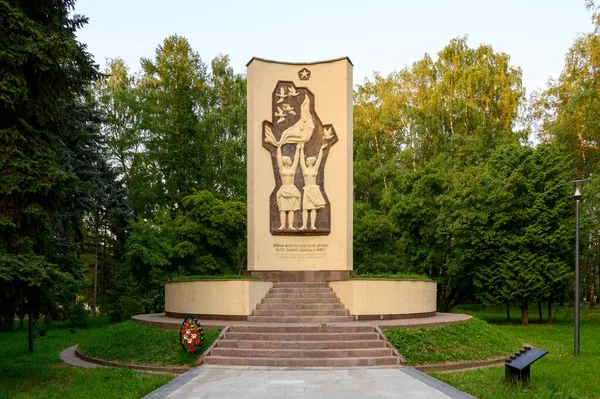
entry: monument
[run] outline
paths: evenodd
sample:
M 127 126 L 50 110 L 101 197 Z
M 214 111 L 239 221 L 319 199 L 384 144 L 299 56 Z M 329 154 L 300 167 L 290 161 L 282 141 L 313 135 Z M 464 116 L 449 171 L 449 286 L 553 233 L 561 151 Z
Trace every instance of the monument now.
M 312 63 L 286 63 L 254 58 L 247 64 L 247 84 L 248 118 L 247 122 L 248 204 L 248 273 L 268 280 L 297 281 L 338 279 L 352 272 L 353 181 L 352 176 L 352 64 L 348 58 Z
M 247 273 L 260 279 L 183 280 L 166 282 L 165 287 L 165 312 L 167 317 L 184 317 L 187 313 L 202 319 L 246 321 L 268 323 L 325 323 L 435 316 L 437 282 L 430 280 L 343 278 L 353 273 L 352 250 L 353 229 L 352 64 L 348 58 L 314 63 L 285 63 L 253 58 L 247 65 L 247 94 L 248 268 Z M 258 361 L 257 365 L 288 364 L 280 360 Z M 245 358 L 230 364 L 252 364 Z M 311 365 L 322 364 L 309 360 Z

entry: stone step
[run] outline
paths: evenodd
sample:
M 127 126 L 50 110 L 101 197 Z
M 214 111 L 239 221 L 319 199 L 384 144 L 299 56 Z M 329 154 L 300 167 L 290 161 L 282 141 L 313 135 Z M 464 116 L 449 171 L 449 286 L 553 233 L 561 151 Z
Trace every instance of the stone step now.
M 325 334 L 329 333 L 333 334 L 352 333 L 362 333 L 366 332 L 371 333 L 375 333 L 374 327 L 367 325 L 330 326 L 289 326 L 285 325 L 281 326 L 273 325 L 232 325 L 229 331 L 232 332 L 267 333 L 282 333 L 286 334 L 295 333 L 307 334 L 316 333 Z
M 281 293 L 307 293 L 311 294 L 322 293 L 332 293 L 332 289 L 327 287 L 317 288 L 307 288 L 303 287 L 291 288 L 274 288 L 269 291 L 268 295 L 272 294 Z
M 393 356 L 377 357 L 338 358 L 267 358 L 245 357 L 207 356 L 204 360 L 205 364 L 220 365 L 260 366 L 281 367 L 355 367 L 378 366 L 390 366 L 399 364 L 399 359 Z
M 256 349 L 270 349 L 274 350 L 287 349 L 299 349 L 303 350 L 310 349 L 348 349 L 381 348 L 385 348 L 386 344 L 384 340 L 345 340 L 327 341 L 323 340 L 319 341 L 285 341 L 279 340 L 275 341 L 261 340 L 233 340 L 225 338 L 218 341 L 216 347 Z M 329 337 L 333 339 L 338 337 Z
M 319 288 L 324 287 L 328 288 L 328 284 L 325 282 L 275 282 L 273 286 L 273 287 L 278 288 L 286 288 L 288 287 L 293 288 L 297 287 L 314 288 Z
M 375 332 L 361 332 L 331 333 L 312 333 L 292 332 L 288 333 L 280 332 L 273 333 L 263 332 L 227 332 L 223 338 L 226 340 L 253 341 L 331 341 L 335 340 L 339 341 L 374 340 L 379 340 L 379 335 Z
M 311 304 L 334 303 L 339 304 L 340 302 L 338 298 L 332 295 L 330 296 L 317 298 L 309 296 L 301 298 L 291 298 L 287 296 L 276 297 L 272 297 L 266 296 L 262 301 L 263 304 L 286 304 L 290 303 L 299 304 Z
M 211 350 L 211 356 L 236 357 L 283 358 L 333 358 L 366 357 L 379 357 L 392 356 L 392 351 L 388 348 L 373 348 L 351 349 L 265 349 L 243 348 L 215 347 Z
M 265 298 L 284 298 L 290 300 L 290 299 L 303 298 L 319 299 L 324 298 L 334 298 L 339 303 L 339 298 L 332 292 L 328 292 L 326 293 L 268 293 Z
M 248 316 L 248 322 L 265 323 L 328 323 L 347 322 L 351 322 L 354 320 L 353 316 Z
M 303 303 L 290 302 L 286 303 L 263 303 L 257 305 L 257 310 L 310 310 L 308 309 L 317 310 L 345 310 L 345 308 L 342 304 L 338 303 Z
M 262 309 L 253 311 L 252 316 L 279 316 L 283 317 L 288 316 L 346 316 L 349 314 L 347 310 L 343 309 L 324 310 L 310 309 Z

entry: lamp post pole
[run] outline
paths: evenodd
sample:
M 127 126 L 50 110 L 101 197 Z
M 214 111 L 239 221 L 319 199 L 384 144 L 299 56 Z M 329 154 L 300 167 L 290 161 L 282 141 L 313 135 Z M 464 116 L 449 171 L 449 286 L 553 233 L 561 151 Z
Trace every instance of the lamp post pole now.
M 575 300 L 575 315 L 574 338 L 574 355 L 577 356 L 580 350 L 580 245 L 579 241 L 580 225 L 580 201 L 582 197 L 582 185 L 590 180 L 586 179 L 577 179 L 571 182 L 574 186 L 575 189 L 574 198 L 576 202 L 576 222 L 575 231 L 576 235 L 575 250 Z
M 579 209 L 581 194 L 576 188 L 575 200 L 576 198 L 576 236 L 575 263 L 575 317 L 574 340 L 574 355 L 578 355 L 580 347 L 580 300 L 579 267 Z

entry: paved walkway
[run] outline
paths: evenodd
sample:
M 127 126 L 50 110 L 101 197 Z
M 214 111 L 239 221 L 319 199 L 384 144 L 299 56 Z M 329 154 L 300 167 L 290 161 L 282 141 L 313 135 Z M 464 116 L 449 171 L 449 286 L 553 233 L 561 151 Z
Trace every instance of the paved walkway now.
M 443 313 L 436 313 L 435 316 L 424 318 L 396 319 L 388 320 L 373 320 L 363 321 L 341 322 L 325 323 L 329 326 L 366 325 L 378 326 L 382 328 L 391 327 L 410 327 L 440 325 L 468 320 L 473 317 L 465 314 Z M 164 312 L 155 314 L 134 315 L 132 319 L 143 324 L 152 325 L 167 328 L 179 329 L 184 318 L 176 318 L 166 317 Z M 205 328 L 243 325 L 256 326 L 264 326 L 265 323 L 243 321 L 211 320 L 203 319 L 198 321 Z M 308 326 L 313 325 L 318 326 L 322 323 L 269 323 L 268 326 L 288 326 L 299 325 Z
M 239 368 L 220 368 L 203 366 L 189 371 L 145 397 L 149 399 L 178 398 L 196 399 L 201 398 L 259 398 L 263 399 L 294 398 L 326 399 L 383 398 L 425 399 L 472 399 L 474 398 L 412 368 L 365 368 L 343 369 L 299 370 L 251 369 Z
M 106 367 L 101 365 L 85 361 L 76 356 L 76 350 L 78 345 L 74 345 L 64 350 L 60 353 L 60 357 L 65 363 L 76 367 L 93 368 L 99 368 Z

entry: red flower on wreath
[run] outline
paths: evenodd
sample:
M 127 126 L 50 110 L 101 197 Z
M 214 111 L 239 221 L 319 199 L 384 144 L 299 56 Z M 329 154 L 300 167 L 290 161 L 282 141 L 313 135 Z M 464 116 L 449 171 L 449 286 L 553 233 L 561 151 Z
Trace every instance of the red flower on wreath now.
M 193 355 L 200 351 L 204 338 L 203 332 L 202 328 L 196 319 L 191 315 L 187 315 L 184 320 L 181 327 L 179 336 L 182 347 L 185 351 Z

